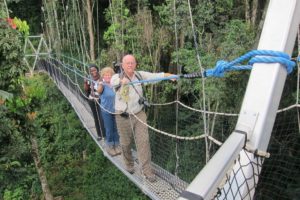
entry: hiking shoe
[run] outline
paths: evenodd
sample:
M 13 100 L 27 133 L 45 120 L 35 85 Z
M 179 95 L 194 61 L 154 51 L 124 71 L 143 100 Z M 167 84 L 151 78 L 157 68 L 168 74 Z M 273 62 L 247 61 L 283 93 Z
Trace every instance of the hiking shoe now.
M 126 171 L 130 173 L 131 174 L 135 173 L 134 172 L 134 167 L 132 166 L 125 166 Z
M 115 149 L 112 147 L 108 147 L 106 150 L 109 155 L 112 156 L 112 157 L 117 155 Z
M 122 152 L 121 147 L 118 145 L 114 147 L 116 154 L 116 155 L 120 155 Z
M 145 176 L 146 180 L 147 180 L 152 183 L 155 182 L 156 182 L 156 176 L 153 174 Z

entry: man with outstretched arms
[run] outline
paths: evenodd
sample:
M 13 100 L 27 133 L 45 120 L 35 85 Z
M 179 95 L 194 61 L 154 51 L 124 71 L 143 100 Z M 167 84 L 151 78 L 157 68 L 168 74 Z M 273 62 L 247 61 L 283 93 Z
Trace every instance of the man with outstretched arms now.
M 147 119 L 144 109 L 145 106 L 149 106 L 149 104 L 143 95 L 142 83 L 132 84 L 128 83 L 143 80 L 161 78 L 172 75 L 169 73 L 153 73 L 142 71 L 136 71 L 137 63 L 135 57 L 129 54 L 123 57 L 122 62 L 122 67 L 123 71 L 119 74 L 115 74 L 111 79 L 111 83 L 114 87 L 116 92 L 115 103 L 116 117 L 117 126 L 120 137 L 120 142 L 122 150 L 122 154 L 126 170 L 130 173 L 134 173 L 134 162 L 131 151 L 131 142 L 133 138 L 135 142 L 140 166 L 143 174 L 148 181 L 152 182 L 157 181 L 151 166 L 151 153 L 150 149 L 148 129 L 146 125 Z

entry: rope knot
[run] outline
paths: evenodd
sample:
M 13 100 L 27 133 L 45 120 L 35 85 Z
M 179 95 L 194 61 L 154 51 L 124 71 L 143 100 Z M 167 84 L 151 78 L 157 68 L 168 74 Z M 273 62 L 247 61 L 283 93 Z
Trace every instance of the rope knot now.
M 268 50 L 253 50 L 249 52 L 234 60 L 230 62 L 227 62 L 223 60 L 218 61 L 216 64 L 215 68 L 211 69 L 207 69 L 205 72 L 206 77 L 212 77 L 210 76 L 219 77 L 224 77 L 224 73 L 228 71 L 245 70 L 249 70 L 251 69 L 253 64 L 256 63 L 279 63 L 285 66 L 288 74 L 290 74 L 295 66 L 295 62 L 291 61 L 290 56 L 284 52 Z M 240 63 L 250 59 L 250 60 L 247 65 L 240 65 Z
M 206 76 L 208 77 L 212 76 L 217 77 L 224 77 L 225 72 L 228 66 L 228 62 L 224 60 L 220 60 L 218 61 L 217 62 L 215 68 L 206 70 Z

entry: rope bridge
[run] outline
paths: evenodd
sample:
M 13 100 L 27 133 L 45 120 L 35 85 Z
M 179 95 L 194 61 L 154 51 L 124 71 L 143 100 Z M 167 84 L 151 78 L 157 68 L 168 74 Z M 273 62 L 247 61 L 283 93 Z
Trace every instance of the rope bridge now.
M 53 55 L 48 58 L 39 62 L 39 67 L 47 72 L 72 105 L 77 113 L 80 119 L 95 141 L 107 157 L 114 164 L 147 195 L 153 199 L 176 199 L 181 195 L 191 197 L 185 190 L 198 173 L 214 155 L 223 143 L 230 135 L 234 131 L 234 127 L 237 121 L 238 114 L 234 113 L 225 113 L 202 110 L 200 105 L 194 104 L 187 101 L 182 102 L 177 100 L 169 102 L 164 101 L 151 103 L 151 107 L 147 108 L 148 122 L 152 155 L 152 160 L 155 173 L 159 179 L 156 183 L 151 183 L 145 180 L 138 169 L 138 160 L 135 159 L 135 172 L 132 176 L 124 168 L 121 156 L 111 157 L 104 151 L 104 141 L 97 141 L 97 137 L 94 122 L 90 108 L 87 102 L 87 98 L 83 91 L 83 84 L 87 70 L 84 64 L 77 60 L 66 56 Z M 269 154 L 251 149 L 249 146 L 245 146 L 244 151 L 246 155 L 255 155 L 257 161 L 248 163 L 259 171 L 251 177 L 243 177 L 240 187 L 247 184 L 247 180 L 251 179 L 255 182 L 254 187 L 249 187 L 248 195 L 256 188 L 256 197 L 273 196 L 274 198 L 289 199 L 286 189 L 279 186 L 284 182 L 285 174 L 291 174 L 290 179 L 293 179 L 292 174 L 299 174 L 296 168 L 300 166 L 299 155 L 299 151 L 289 147 L 299 146 L 300 140 L 300 124 L 295 113 L 299 113 L 299 106 L 298 102 L 294 105 L 278 111 L 278 115 L 271 142 L 271 148 L 268 152 L 272 155 L 276 155 L 277 160 L 270 159 L 266 159 Z M 216 199 L 222 199 L 241 198 L 241 194 L 232 192 L 232 188 L 225 187 L 225 183 L 229 181 L 240 182 L 241 177 L 233 177 L 230 169 L 214 195 Z M 276 167 L 275 163 L 284 161 L 288 167 L 292 164 L 283 159 L 290 156 L 290 153 L 294 159 L 298 156 L 298 160 L 292 160 L 294 166 L 292 171 L 289 167 L 280 170 L 286 172 L 276 176 L 276 181 L 270 172 Z M 280 124 L 281 121 L 287 122 L 286 117 L 290 118 L 289 123 L 288 135 L 293 137 L 282 138 L 283 133 L 287 131 L 285 124 Z M 272 142 L 275 142 L 275 146 L 281 145 L 282 152 L 272 152 Z M 280 192 L 275 194 L 271 188 L 267 185 L 271 183 L 277 187 Z M 159 85 L 158 96 L 160 90 L 162 93 L 167 84 L 162 81 Z M 207 131 L 204 130 L 204 117 L 206 117 L 206 123 Z M 263 162 L 265 159 L 263 171 L 259 173 Z M 285 144 L 278 144 L 278 138 Z M 176 107 L 178 107 L 178 114 L 176 119 Z M 133 147 L 135 157 L 136 159 L 135 147 Z M 174 126 L 176 121 L 178 130 Z M 291 182 L 297 182 L 296 178 Z M 222 190 L 224 195 L 220 195 Z M 286 114 L 291 112 L 293 115 Z M 240 161 L 237 157 L 236 162 Z M 244 166 L 239 169 L 243 170 Z M 281 181 L 280 175 L 283 176 Z
M 84 125 L 107 157 L 126 175 L 144 191 L 148 195 L 154 199 L 176 199 L 187 186 L 206 163 L 206 155 L 212 156 L 222 142 L 228 135 L 232 131 L 238 115 L 236 114 L 217 113 L 209 112 L 213 116 L 214 123 L 218 122 L 219 127 L 213 127 L 221 135 L 215 136 L 201 134 L 204 130 L 197 125 L 203 116 L 203 111 L 189 107 L 181 102 L 176 101 L 167 103 L 153 104 L 148 111 L 148 120 L 149 124 L 145 124 L 149 127 L 151 149 L 152 151 L 152 159 L 155 173 L 160 179 L 155 183 L 151 183 L 143 179 L 142 175 L 139 174 L 139 170 L 134 170 L 138 173 L 131 175 L 124 169 L 121 156 L 111 157 L 105 152 L 103 141 L 98 142 L 95 128 L 93 124 L 92 114 L 89 106 L 87 102 L 88 97 L 84 96 L 83 83 L 85 77 L 84 73 L 57 58 L 51 57 L 40 62 L 40 69 L 47 71 L 60 89 L 71 103 Z M 182 113 L 179 125 L 182 132 L 174 135 L 174 124 L 175 116 L 174 112 L 176 104 L 182 105 L 179 113 Z M 210 138 L 209 151 L 205 150 L 205 138 Z M 138 168 L 138 160 L 136 159 L 135 167 Z M 188 127 L 192 122 L 195 127 Z M 68 57 L 61 57 L 62 60 Z M 195 159 L 190 160 L 191 156 Z M 69 62 L 73 60 L 68 59 Z M 79 65 L 82 63 L 75 63 Z
M 82 122 L 104 154 L 131 180 L 146 194 L 153 199 L 232 199 L 299 199 L 300 177 L 299 169 L 300 165 L 300 157 L 299 78 L 299 64 L 297 76 L 292 71 L 293 66 L 286 55 L 274 55 L 281 52 L 263 52 L 267 54 L 258 56 L 245 65 L 238 65 L 258 52 L 253 51 L 231 62 L 219 61 L 214 69 L 204 69 L 201 62 L 196 31 L 190 1 L 187 2 L 197 61 L 200 71 L 192 74 L 169 77 L 174 79 L 202 78 L 197 80 L 179 80 L 181 89 L 187 89 L 196 85 L 203 90 L 196 94 L 188 91 L 182 96 L 177 92 L 177 99 L 163 99 L 165 92 L 170 92 L 170 83 L 165 82 L 155 85 L 155 91 L 152 95 L 152 106 L 147 109 L 148 120 L 146 125 L 149 127 L 153 166 L 159 179 L 154 183 L 149 183 L 142 176 L 137 168 L 132 176 L 125 171 L 120 156 L 111 158 L 105 151 L 103 141 L 97 141 L 94 121 L 86 97 L 83 92 L 83 80 L 87 75 L 87 70 L 85 64 L 75 59 L 60 55 L 55 55 L 39 61 L 38 65 L 49 74 L 71 104 Z M 257 49 L 271 49 L 291 53 L 293 48 L 295 35 L 295 27 L 299 25 L 299 13 L 300 3 L 296 0 L 288 1 L 270 1 L 264 27 L 259 44 Z M 215 79 L 205 80 L 209 77 L 223 77 L 225 73 L 234 70 L 250 70 L 254 62 L 282 63 L 286 69 L 277 64 L 264 65 L 260 64 L 254 65 L 249 81 L 242 106 L 239 101 L 235 101 L 236 91 L 232 88 L 228 88 L 231 102 L 236 109 L 223 111 L 222 99 L 212 104 L 210 98 L 207 94 L 207 83 Z M 48 44 L 56 49 L 62 49 L 82 60 L 89 60 L 88 52 L 83 29 L 86 22 L 78 3 L 75 7 L 81 23 L 74 23 L 55 16 L 57 30 L 47 35 Z M 286 77 L 286 72 L 290 73 L 281 101 L 280 110 L 276 113 L 281 95 L 281 90 Z M 62 7 L 65 17 L 72 13 L 75 9 L 68 9 L 73 3 L 68 1 L 66 8 Z M 174 20 L 175 38 L 175 51 L 178 51 L 177 20 Z M 66 26 L 66 30 L 73 30 L 64 36 L 64 29 L 58 27 L 58 20 L 63 21 Z M 174 18 L 177 18 L 177 4 L 174 0 Z M 51 13 L 46 8 L 47 20 L 51 22 Z M 34 64 L 40 55 L 34 49 Z M 46 29 L 52 30 L 51 23 L 46 23 Z M 236 112 L 241 106 L 240 115 L 226 112 Z M 223 91 L 213 91 L 216 96 Z M 138 160 L 135 160 L 135 168 L 138 167 Z M 120 44 L 115 33 L 116 44 Z M 177 66 L 179 59 L 178 52 L 176 58 Z M 45 0 L 45 6 L 51 7 Z M 273 126 L 275 116 L 277 115 L 274 127 Z M 98 49 L 100 49 L 99 38 L 98 39 Z M 75 39 L 70 39 L 73 33 Z M 213 112 L 209 110 L 221 111 L 223 112 Z M 44 43 L 40 42 L 39 49 Z M 57 12 L 53 6 L 53 12 Z M 101 36 L 98 31 L 97 37 Z

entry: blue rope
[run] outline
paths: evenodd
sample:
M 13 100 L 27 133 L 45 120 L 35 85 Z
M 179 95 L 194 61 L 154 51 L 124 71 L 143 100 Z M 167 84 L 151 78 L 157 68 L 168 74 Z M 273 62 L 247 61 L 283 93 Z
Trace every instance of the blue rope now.
M 143 80 L 133 81 L 127 84 L 131 85 L 141 83 L 157 82 L 160 81 L 165 80 L 178 79 L 182 76 L 178 75 L 171 75 L 171 76 L 159 78 L 151 79 L 147 79 Z
M 254 63 L 279 63 L 285 66 L 289 75 L 295 66 L 295 62 L 291 61 L 290 56 L 287 54 L 282 52 L 269 50 L 253 50 L 230 62 L 222 60 L 218 61 L 215 68 L 205 70 L 203 74 L 199 72 L 196 72 L 191 74 L 175 75 L 167 77 L 153 79 L 134 81 L 128 84 L 147 83 L 154 82 L 165 80 L 185 78 L 220 77 L 224 77 L 225 72 L 232 71 L 251 70 Z M 249 60 L 247 65 L 236 65 L 243 62 Z M 258 55 L 260 57 L 254 57 Z
M 166 77 L 152 79 L 144 80 L 133 81 L 129 83 L 131 85 L 141 83 L 145 83 L 156 82 L 164 80 L 178 79 L 183 78 L 191 79 L 192 78 L 215 77 L 224 77 L 225 72 L 231 71 L 235 71 L 248 70 L 252 69 L 252 65 L 255 63 L 279 63 L 285 66 L 287 70 L 288 74 L 290 74 L 295 66 L 295 62 L 291 61 L 290 56 L 287 54 L 282 52 L 269 50 L 253 50 L 230 62 L 222 60 L 218 61 L 215 68 L 205 70 L 203 74 L 200 72 L 191 73 L 191 74 L 174 75 Z M 79 75 L 80 77 L 90 79 L 89 77 L 85 77 L 78 69 L 72 70 L 72 71 Z M 71 59 L 80 63 L 86 66 L 87 65 L 75 59 L 61 55 L 64 57 Z M 236 65 L 248 60 L 248 65 Z M 71 70 L 71 67 L 64 65 L 66 69 Z M 300 62 L 300 56 L 296 59 Z M 260 57 L 254 57 L 258 55 Z
M 295 63 L 294 62 L 290 60 L 290 56 L 285 53 L 277 51 L 267 50 L 253 50 L 236 59 L 230 62 L 227 62 L 222 60 L 217 62 L 216 67 L 212 69 L 205 70 L 205 72 L 204 76 L 207 77 L 223 77 L 225 72 L 229 71 L 244 70 L 248 70 L 252 68 L 252 64 L 257 63 L 279 63 L 286 66 L 286 67 L 288 74 L 292 72 L 293 68 L 295 67 Z M 238 64 L 245 61 L 251 59 L 249 58 L 253 58 L 249 61 L 249 65 L 241 65 L 235 66 Z M 259 57 L 253 57 L 255 56 L 261 56 Z

